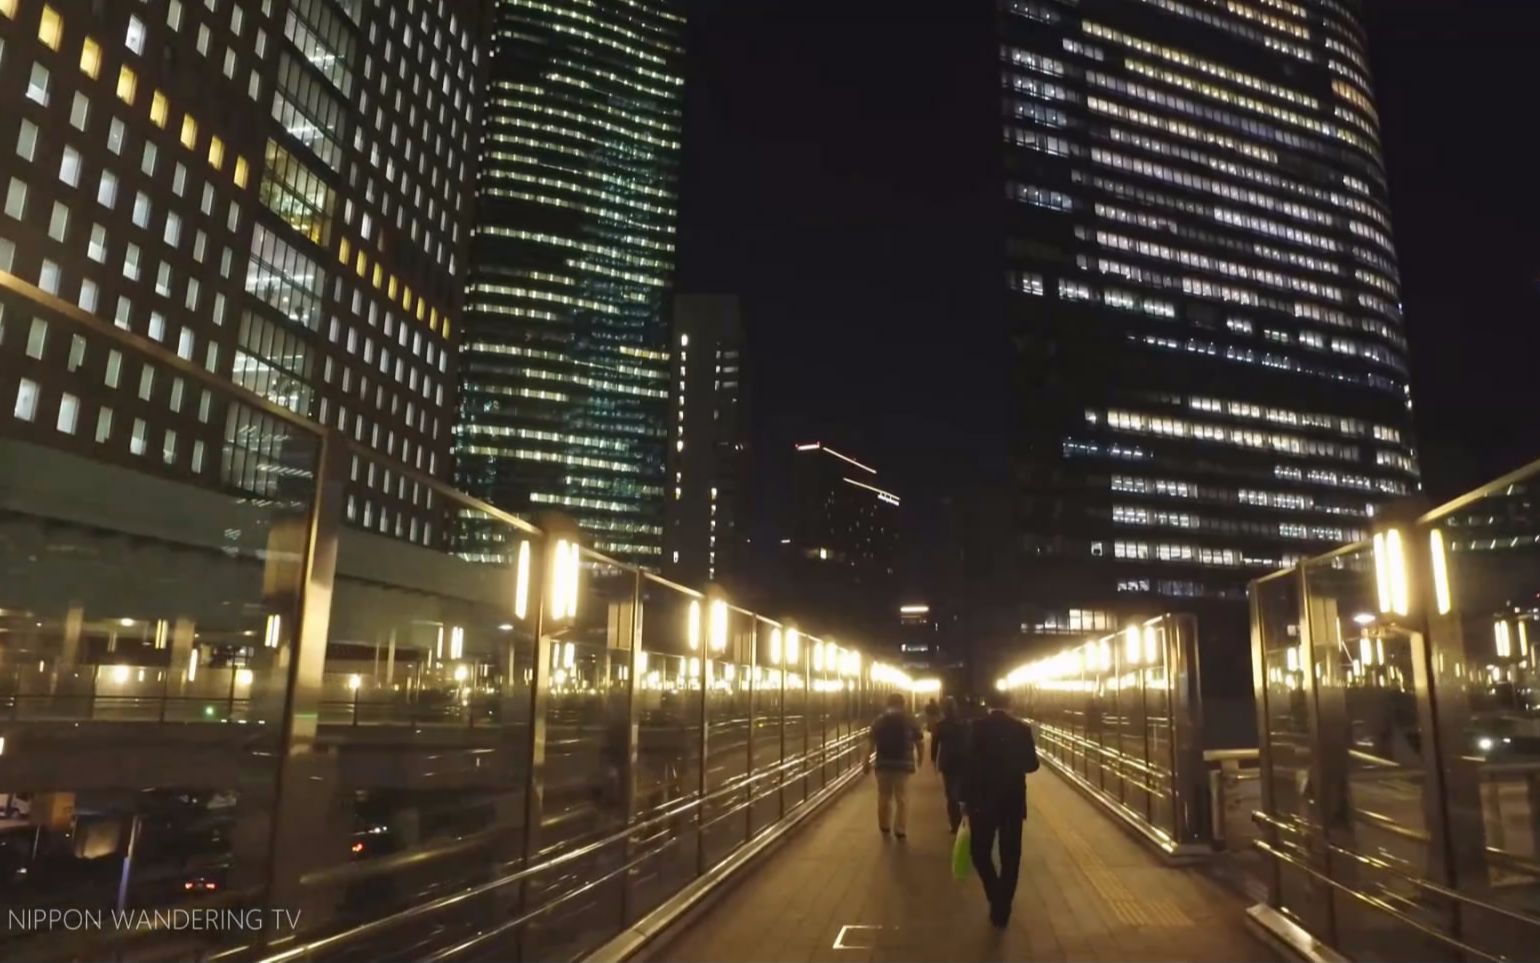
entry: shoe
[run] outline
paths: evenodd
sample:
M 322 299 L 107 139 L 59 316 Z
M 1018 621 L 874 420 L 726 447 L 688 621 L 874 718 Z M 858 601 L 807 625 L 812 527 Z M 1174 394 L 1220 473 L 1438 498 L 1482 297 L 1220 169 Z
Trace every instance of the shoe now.
M 893 835 L 898 839 L 902 840 L 907 838 L 907 834 L 903 832 L 897 832 Z
M 882 834 L 886 836 L 890 833 L 890 829 L 886 827 L 879 827 Z

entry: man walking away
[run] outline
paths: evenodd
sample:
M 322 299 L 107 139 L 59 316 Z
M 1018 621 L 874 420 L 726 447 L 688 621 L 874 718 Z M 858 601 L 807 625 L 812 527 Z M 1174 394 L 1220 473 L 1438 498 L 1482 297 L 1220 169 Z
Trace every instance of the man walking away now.
M 870 731 L 870 741 L 875 753 L 878 788 L 878 824 L 883 835 L 892 831 L 898 839 L 905 839 L 907 829 L 907 791 L 910 778 L 923 759 L 923 735 L 907 711 L 905 698 L 900 692 L 888 695 L 886 710 L 874 721 Z
M 945 792 L 950 830 L 954 835 L 958 830 L 962 816 L 961 804 L 963 781 L 967 772 L 969 733 L 968 723 L 961 717 L 955 698 L 948 696 L 944 702 L 941 718 L 935 725 L 932 732 L 930 753 L 932 765 L 942 776 Z
M 990 919 L 998 927 L 1007 926 L 1019 874 L 1023 823 L 1027 812 L 1025 776 L 1038 769 L 1039 763 L 1030 726 L 1008 714 L 1009 696 L 1003 692 L 991 692 L 989 713 L 971 725 L 970 760 L 964 800 L 970 825 L 972 858 L 990 905 Z M 992 856 L 998 837 L 1001 865 L 997 871 Z

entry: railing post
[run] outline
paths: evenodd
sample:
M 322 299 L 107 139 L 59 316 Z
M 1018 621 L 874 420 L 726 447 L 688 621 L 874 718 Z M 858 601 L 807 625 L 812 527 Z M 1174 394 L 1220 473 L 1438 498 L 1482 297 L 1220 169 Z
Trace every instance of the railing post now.
M 703 875 L 707 867 L 705 826 L 709 760 L 709 666 L 712 648 L 710 633 L 710 597 L 702 594 L 699 615 L 701 623 L 696 629 L 701 642 L 699 650 L 699 709 L 700 729 L 698 739 L 699 756 L 696 816 L 695 824 L 696 836 L 696 876 Z
M 753 620 L 749 636 L 748 685 L 749 690 L 748 727 L 746 735 L 745 788 L 745 842 L 753 836 L 754 800 L 759 783 L 752 778 L 755 774 L 755 744 L 757 737 L 757 715 L 759 682 L 757 670 L 757 658 L 759 646 L 760 620 L 755 616 L 750 616 Z
M 627 738 L 623 787 L 624 819 L 628 827 L 636 817 L 637 779 L 639 767 L 639 736 L 641 703 L 640 699 L 643 651 L 642 572 L 638 569 L 632 572 L 633 582 L 631 608 L 631 638 L 627 694 Z M 623 927 L 631 922 L 632 900 L 631 879 L 629 873 L 622 881 L 621 910 Z M 624 862 L 629 865 L 635 855 L 635 838 L 628 833 L 624 846 Z
M 1419 723 L 1427 735 L 1423 751 L 1425 772 L 1439 774 L 1436 811 L 1428 815 L 1435 856 L 1443 862 L 1446 875 L 1442 881 L 1454 889 L 1476 889 L 1488 885 L 1487 832 L 1481 809 L 1480 766 L 1466 749 L 1471 723 L 1468 680 L 1462 677 L 1474 661 L 1468 658 L 1462 604 L 1471 594 L 1459 591 L 1457 565 L 1461 555 L 1446 554 L 1443 560 L 1449 590 L 1449 612 L 1440 613 L 1431 582 L 1432 530 L 1439 527 L 1437 521 L 1425 527 L 1410 527 L 1406 541 L 1426 546 L 1426 553 L 1415 549 L 1410 556 L 1420 561 L 1414 568 L 1417 603 L 1423 607 L 1427 631 L 1424 660 L 1426 677 L 1415 680 L 1419 709 Z M 1461 938 L 1466 927 L 1466 912 L 1457 906 L 1452 933 Z M 1444 552 L 1449 553 L 1445 532 L 1438 537 Z
M 787 673 L 785 653 L 788 645 L 789 628 L 783 623 L 780 629 L 781 640 L 776 669 L 780 689 L 779 708 L 779 730 L 778 734 L 780 767 L 776 778 L 778 802 L 778 820 L 786 816 L 786 794 L 787 770 L 785 766 L 787 759 L 786 720 L 787 713 L 786 698 L 787 687 L 786 683 Z
M 1167 616 L 1162 619 L 1167 641 L 1171 733 L 1170 737 L 1173 755 L 1173 837 L 1179 843 L 1201 842 L 1210 835 L 1209 799 L 1202 741 L 1203 728 L 1197 623 L 1191 616 Z
M 285 674 L 285 694 L 281 723 L 281 739 L 275 795 L 270 816 L 267 904 L 303 911 L 309 926 L 324 925 L 329 912 L 322 893 L 306 888 L 301 881 L 308 871 L 325 864 L 331 856 L 326 821 L 316 816 L 329 811 L 336 783 L 333 758 L 317 750 L 318 718 L 350 453 L 346 441 L 330 431 L 322 437 L 316 465 L 316 488 L 304 541 L 297 627 L 288 646 L 279 651 L 274 670 Z
M 1310 823 L 1320 828 L 1320 837 L 1309 839 L 1310 849 L 1309 856 L 1323 873 L 1329 873 L 1327 850 L 1331 828 L 1327 823 L 1327 813 L 1333 808 L 1328 796 L 1332 791 L 1325 781 L 1323 727 L 1320 711 L 1318 677 L 1312 620 L 1312 599 L 1306 566 L 1301 564 L 1294 577 L 1298 579 L 1300 662 L 1310 744 L 1310 767 L 1309 778 L 1314 790 L 1311 802 L 1314 810 Z M 1330 945 L 1338 945 L 1335 902 L 1329 890 L 1323 892 L 1320 885 L 1312 877 L 1305 882 L 1313 896 L 1324 895 L 1320 902 L 1325 941 Z
M 1253 582 L 1248 587 L 1253 674 L 1254 706 L 1257 718 L 1260 805 L 1263 812 L 1270 815 L 1276 812 L 1276 804 L 1272 786 L 1273 757 L 1270 732 L 1270 712 L 1261 592 L 1263 583 Z M 1281 861 L 1267 858 L 1267 905 L 1275 909 L 1281 909 Z M 1276 829 L 1268 823 L 1258 828 L 1265 842 L 1276 846 L 1278 842 Z
M 546 734 L 551 668 L 552 639 L 549 634 L 554 622 L 547 582 L 553 569 L 558 542 L 565 537 L 574 537 L 566 521 L 555 515 L 542 519 L 543 539 L 539 544 L 540 551 L 531 551 L 530 593 L 534 603 L 533 637 L 534 643 L 529 697 L 530 705 L 527 730 L 526 773 L 522 867 L 530 867 L 539 848 L 540 828 L 543 822 L 543 794 L 545 785 Z M 532 881 L 527 878 L 519 886 L 518 912 L 525 913 L 531 910 Z M 520 959 L 528 959 L 528 926 L 520 928 L 516 940 Z

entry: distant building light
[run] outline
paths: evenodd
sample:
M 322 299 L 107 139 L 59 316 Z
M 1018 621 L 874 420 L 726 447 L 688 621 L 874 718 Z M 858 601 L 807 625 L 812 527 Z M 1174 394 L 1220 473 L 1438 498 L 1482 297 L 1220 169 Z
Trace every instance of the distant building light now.
M 901 614 L 928 614 L 931 608 L 926 604 L 907 604 L 900 607 Z
M 856 487 L 868 490 L 876 494 L 879 501 L 887 503 L 898 507 L 901 503 L 899 497 L 876 487 L 846 477 L 841 480 Z

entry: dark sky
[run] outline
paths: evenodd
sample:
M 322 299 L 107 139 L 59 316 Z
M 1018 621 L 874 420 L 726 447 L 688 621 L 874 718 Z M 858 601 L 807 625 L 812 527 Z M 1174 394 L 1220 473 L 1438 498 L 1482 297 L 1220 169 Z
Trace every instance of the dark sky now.
M 876 464 L 887 484 L 907 497 L 911 516 L 927 513 L 967 478 L 1002 475 L 1009 410 L 1005 345 L 984 318 L 967 242 L 982 226 L 966 223 L 964 200 L 980 181 L 968 152 L 955 149 L 967 111 L 972 53 L 955 18 L 960 0 L 698 0 L 692 18 L 681 216 L 680 290 L 740 293 L 750 331 L 758 516 L 774 518 L 790 446 L 797 440 L 828 440 Z M 1527 388 L 1540 384 L 1530 330 L 1540 318 L 1540 164 L 1531 146 L 1540 73 L 1540 3 L 1535 0 L 1369 0 L 1369 23 L 1402 269 L 1425 475 L 1432 495 L 1447 497 L 1540 454 L 1540 421 Z

